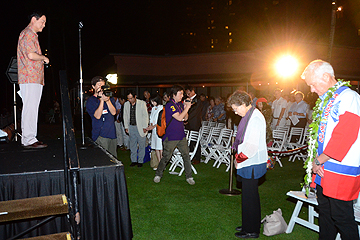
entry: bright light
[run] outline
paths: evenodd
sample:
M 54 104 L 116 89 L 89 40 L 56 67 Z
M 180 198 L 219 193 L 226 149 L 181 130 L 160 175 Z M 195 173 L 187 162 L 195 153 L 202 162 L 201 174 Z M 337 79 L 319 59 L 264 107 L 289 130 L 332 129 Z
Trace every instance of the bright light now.
M 109 80 L 107 81 L 113 84 L 117 84 L 117 80 L 118 80 L 117 74 L 109 74 L 105 77 Z
M 275 66 L 278 73 L 283 77 L 288 77 L 294 74 L 296 71 L 298 67 L 298 63 L 296 59 L 293 57 L 289 55 L 288 55 L 281 57 L 277 62 Z

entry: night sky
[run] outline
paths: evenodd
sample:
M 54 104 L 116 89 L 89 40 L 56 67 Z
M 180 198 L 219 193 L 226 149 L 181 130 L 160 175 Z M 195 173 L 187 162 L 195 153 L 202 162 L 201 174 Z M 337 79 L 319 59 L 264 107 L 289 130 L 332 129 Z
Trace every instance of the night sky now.
M 54 1 L 34 0 L 22 1 L 10 0 L 2 3 L 3 52 L 0 65 L 1 71 L 5 72 L 11 57 L 16 55 L 16 48 L 19 34 L 27 25 L 29 21 L 26 17 L 35 9 L 41 9 L 47 15 L 47 23 L 42 33 L 39 33 L 39 39 L 42 50 L 48 49 L 51 68 L 47 73 L 46 86 L 44 90 L 49 92 L 58 91 L 58 70 L 67 69 L 70 83 L 75 83 L 79 78 L 79 21 L 83 21 L 82 41 L 83 78 L 89 79 L 96 75 L 101 75 L 103 70 L 98 68 L 98 63 L 111 53 L 146 54 L 162 55 L 167 54 L 183 54 L 220 51 L 235 51 L 265 47 L 271 44 L 278 44 L 299 41 L 309 41 L 327 44 L 329 37 L 331 17 L 331 1 L 327 0 L 254 0 L 250 1 L 233 0 L 233 8 L 236 8 L 236 26 L 232 26 L 235 44 L 230 48 L 209 49 L 204 44 L 207 40 L 206 24 L 207 6 L 214 6 L 223 8 L 228 1 L 218 0 L 216 4 L 210 5 L 215 0 L 178 0 L 96 1 Z M 360 1 L 339 0 L 338 5 L 344 6 L 343 15 L 337 21 L 335 36 L 335 45 L 360 47 L 360 38 L 357 33 L 360 26 Z M 1 103 L 1 109 L 12 105 L 12 86 L 4 73 L 1 78 L 5 85 L 5 90 L 0 99 Z M 198 31 L 198 40 L 194 43 L 180 34 L 192 30 Z M 216 21 L 221 21 L 222 12 L 218 10 L 215 15 Z M 185 17 L 189 14 L 195 15 L 190 20 Z M 189 10 L 188 5 L 194 7 Z M 204 11 L 197 9 L 204 7 Z M 194 44 L 199 46 L 193 49 Z

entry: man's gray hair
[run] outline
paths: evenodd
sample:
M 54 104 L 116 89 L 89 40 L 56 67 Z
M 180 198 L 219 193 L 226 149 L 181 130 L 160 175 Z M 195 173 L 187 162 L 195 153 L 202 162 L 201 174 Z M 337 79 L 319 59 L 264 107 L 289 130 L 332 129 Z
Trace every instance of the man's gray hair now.
M 330 63 L 327 62 L 319 59 L 311 62 L 305 69 L 301 76 L 302 79 L 305 79 L 305 75 L 309 72 L 313 74 L 314 76 L 318 77 L 322 77 L 324 73 L 327 73 L 334 77 L 335 77 L 335 74 L 333 68 Z

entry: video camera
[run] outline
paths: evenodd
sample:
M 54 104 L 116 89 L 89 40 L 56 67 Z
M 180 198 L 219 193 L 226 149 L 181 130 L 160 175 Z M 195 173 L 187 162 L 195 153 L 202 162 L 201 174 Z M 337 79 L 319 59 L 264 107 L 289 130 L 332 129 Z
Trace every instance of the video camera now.
M 109 85 L 104 85 L 100 87 L 102 88 L 101 89 L 104 95 L 108 97 L 113 97 L 114 94 L 111 90 Z M 101 98 L 99 95 L 98 98 Z

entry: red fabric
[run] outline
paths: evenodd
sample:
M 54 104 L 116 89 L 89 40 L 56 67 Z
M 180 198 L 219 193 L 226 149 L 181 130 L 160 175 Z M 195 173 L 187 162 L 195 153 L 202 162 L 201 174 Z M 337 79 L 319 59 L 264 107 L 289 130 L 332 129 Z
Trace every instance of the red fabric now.
M 235 154 L 235 158 L 237 163 L 240 163 L 248 159 L 248 157 L 244 154 L 242 152 L 239 154 Z
M 339 122 L 336 126 L 333 131 L 330 139 L 323 153 L 335 160 L 342 161 L 357 138 L 360 126 L 360 117 L 353 113 L 349 112 L 345 112 L 345 113 L 339 116 Z
M 345 201 L 349 201 L 352 200 L 357 199 L 359 194 L 360 176 L 356 176 L 358 177 L 343 175 L 324 170 L 324 179 L 323 177 L 321 181 L 321 185 L 323 188 L 323 194 L 329 197 Z

